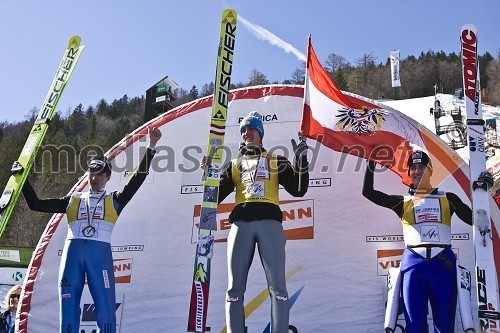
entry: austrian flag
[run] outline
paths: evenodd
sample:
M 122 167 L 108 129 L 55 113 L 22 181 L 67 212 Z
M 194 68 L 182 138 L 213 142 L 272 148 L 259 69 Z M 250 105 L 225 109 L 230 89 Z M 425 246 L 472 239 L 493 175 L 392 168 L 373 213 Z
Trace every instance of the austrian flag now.
M 405 184 L 409 185 L 411 181 L 407 174 L 407 158 L 413 149 L 423 150 L 430 153 L 435 172 L 437 163 L 443 172 L 437 181 L 436 186 L 445 178 L 457 170 L 463 160 L 441 140 L 427 129 L 403 114 L 397 111 L 365 98 L 342 92 L 337 88 L 319 62 L 309 39 L 306 77 L 305 84 L 303 112 L 301 126 L 301 134 L 314 139 L 333 150 L 372 160 L 389 168 L 400 176 Z M 434 172 L 433 176 L 440 176 Z

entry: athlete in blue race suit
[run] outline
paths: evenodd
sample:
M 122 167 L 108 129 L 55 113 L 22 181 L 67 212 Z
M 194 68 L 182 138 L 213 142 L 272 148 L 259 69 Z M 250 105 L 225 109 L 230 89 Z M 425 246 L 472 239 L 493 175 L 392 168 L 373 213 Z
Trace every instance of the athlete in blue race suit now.
M 111 235 L 115 224 L 120 213 L 141 185 L 147 176 L 150 164 L 155 152 L 155 147 L 162 134 L 157 128 L 149 128 L 149 145 L 137 171 L 122 191 L 115 191 L 107 193 L 104 188 L 111 175 L 111 165 L 104 156 L 94 156 L 89 163 L 88 183 L 91 189 L 87 192 L 79 192 L 57 199 L 39 199 L 31 185 L 27 181 L 22 190 L 30 209 L 43 212 L 54 213 L 66 213 L 69 225 L 67 237 L 62 255 L 59 275 L 60 333 L 78 333 L 80 320 L 80 302 L 86 276 L 89 289 L 94 302 L 98 329 L 98 333 L 116 333 L 116 314 L 115 280 L 111 244 Z
M 427 333 L 427 321 L 428 304 L 430 300 L 433 316 L 435 333 L 450 333 L 454 332 L 456 306 L 457 301 L 456 260 L 451 247 L 451 217 L 454 213 L 467 224 L 472 225 L 472 211 L 456 194 L 452 193 L 439 191 L 431 186 L 430 179 L 432 172 L 432 164 L 426 152 L 415 150 L 408 160 L 408 174 L 412 181 L 408 196 L 394 195 L 389 195 L 373 189 L 374 170 L 375 164 L 371 160 L 368 164 L 363 185 L 363 195 L 375 204 L 391 209 L 398 215 L 402 222 L 404 239 L 406 247 L 401 260 L 402 292 L 407 333 Z M 390 328 L 385 329 L 390 332 Z

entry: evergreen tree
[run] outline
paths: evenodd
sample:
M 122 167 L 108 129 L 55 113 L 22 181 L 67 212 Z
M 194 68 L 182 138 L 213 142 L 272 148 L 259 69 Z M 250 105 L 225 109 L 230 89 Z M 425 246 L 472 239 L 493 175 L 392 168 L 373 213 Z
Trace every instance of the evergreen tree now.
M 500 105 L 500 51 L 499 53 L 499 57 L 489 62 L 486 69 L 489 79 L 489 85 L 488 89 L 489 93 L 489 104 Z
M 107 115 L 108 104 L 107 103 L 105 99 L 102 99 L 97 103 L 96 108 L 97 109 L 96 113 L 103 116 Z
M 86 109 L 85 114 L 87 118 L 91 118 L 95 113 L 95 110 L 93 106 L 90 106 Z
M 80 103 L 74 110 L 68 118 L 68 135 L 72 135 L 78 137 L 83 133 L 86 127 L 87 123 L 87 119 L 83 111 L 83 107 Z
M 189 94 L 188 94 L 192 101 L 193 100 L 198 99 L 199 97 L 199 93 L 197 88 L 196 85 L 193 85 L 193 86 L 189 92 Z

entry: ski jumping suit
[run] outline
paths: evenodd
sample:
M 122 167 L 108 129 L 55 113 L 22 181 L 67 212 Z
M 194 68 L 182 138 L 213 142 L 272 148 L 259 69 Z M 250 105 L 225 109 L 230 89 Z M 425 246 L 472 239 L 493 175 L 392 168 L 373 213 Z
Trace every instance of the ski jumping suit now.
M 111 235 L 119 214 L 130 200 L 146 178 L 154 152 L 148 148 L 146 153 L 142 160 L 138 170 L 122 190 L 108 193 L 104 190 L 76 193 L 57 199 L 39 199 L 31 185 L 27 181 L 22 190 L 30 209 L 50 213 L 66 213 L 69 225 L 68 233 L 62 255 L 59 276 L 60 328 L 60 333 L 79 332 L 80 316 L 80 302 L 85 281 L 87 276 L 88 287 L 94 301 L 97 320 L 98 332 L 103 333 L 116 333 L 116 312 L 115 282 L 113 262 L 111 247 Z M 86 228 L 91 224 L 92 228 Z
M 455 256 L 451 248 L 451 217 L 454 213 L 467 224 L 472 225 L 472 213 L 469 207 L 455 194 L 442 192 L 436 189 L 423 193 L 410 187 L 410 196 L 389 195 L 373 189 L 374 165 L 371 161 L 365 173 L 363 188 L 363 195 L 375 204 L 391 209 L 399 216 L 402 222 L 404 239 L 406 247 L 401 258 L 402 292 L 407 333 L 421 333 L 427 331 L 427 323 L 428 301 L 430 301 L 434 324 L 434 333 L 454 333 L 455 316 L 457 300 L 456 262 Z
M 282 213 L 279 206 L 279 185 L 283 186 L 287 192 L 296 197 L 301 197 L 307 192 L 309 179 L 307 157 L 302 157 L 302 168 L 299 173 L 297 156 L 295 163 L 295 169 L 283 156 L 271 156 L 264 150 L 243 147 L 238 158 L 225 165 L 221 174 L 220 190 L 218 201 L 223 201 L 235 188 L 236 192 L 235 205 L 228 219 L 232 223 L 227 242 L 228 270 L 228 284 L 226 308 L 226 320 L 228 333 L 245 333 L 244 301 L 248 272 L 252 262 L 256 243 L 266 277 L 271 299 L 271 333 L 288 333 L 289 313 L 288 296 L 286 288 L 285 271 L 285 246 L 286 240 L 282 225 Z M 301 179 L 301 190 L 298 189 L 299 176 Z

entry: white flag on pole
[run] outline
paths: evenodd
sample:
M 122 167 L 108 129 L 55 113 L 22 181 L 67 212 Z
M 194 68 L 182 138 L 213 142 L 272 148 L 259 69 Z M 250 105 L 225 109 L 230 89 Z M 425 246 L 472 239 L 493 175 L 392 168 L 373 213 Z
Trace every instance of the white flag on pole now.
M 391 65 L 391 69 L 392 87 L 397 87 L 401 86 L 400 77 L 399 67 L 400 57 L 400 51 L 398 50 L 393 50 L 395 51 L 391 51 L 390 55 Z

